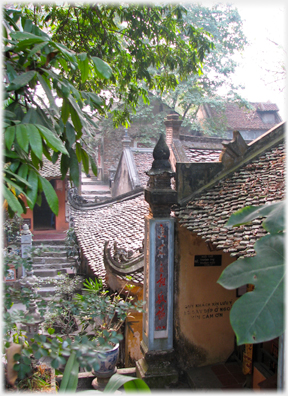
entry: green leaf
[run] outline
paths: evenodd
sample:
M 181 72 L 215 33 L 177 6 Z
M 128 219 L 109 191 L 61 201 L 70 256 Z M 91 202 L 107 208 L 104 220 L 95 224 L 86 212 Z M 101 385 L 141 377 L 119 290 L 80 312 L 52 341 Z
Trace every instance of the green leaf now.
M 13 80 L 7 88 L 6 88 L 8 92 L 17 90 L 20 88 L 25 86 L 36 76 L 37 72 L 35 71 L 28 71 L 30 72 L 26 72 L 19 75 Z
M 51 107 L 55 110 L 57 115 L 59 115 L 59 112 L 54 100 L 54 98 L 50 89 L 43 77 L 38 72 L 37 77 L 38 75 L 38 79 L 48 99 Z
M 98 171 L 96 163 L 95 163 L 93 158 L 90 156 L 89 156 L 91 167 L 93 173 L 97 178 L 98 172 Z
M 56 151 L 59 151 L 67 155 L 68 153 L 61 140 L 54 134 L 48 129 L 42 125 L 36 124 L 35 126 L 39 129 L 40 133 L 45 139 L 49 147 Z
M 76 142 L 76 154 L 78 162 L 81 162 L 81 157 L 82 159 L 81 154 L 81 144 L 78 142 Z
M 97 75 L 101 78 L 105 79 L 109 79 L 112 75 L 112 70 L 110 66 L 105 62 L 101 59 L 97 57 L 91 57 L 92 60 L 94 64 Z
M 269 210 L 270 208 L 270 211 L 266 218 L 263 222 L 262 224 L 265 230 L 266 229 L 270 234 L 275 234 L 285 229 L 285 212 L 286 202 L 285 200 L 280 202 L 279 203 L 271 204 Z M 273 205 L 273 208 L 271 209 L 271 205 Z
M 29 57 L 31 57 L 36 53 L 40 51 L 41 51 L 41 49 L 47 45 L 47 44 L 46 40 L 45 42 L 42 42 L 36 45 L 35 46 L 30 52 L 29 55 Z M 39 79 L 39 74 L 38 77 Z
M 8 149 L 10 150 L 14 140 L 15 136 L 16 130 L 15 126 L 11 126 L 7 128 L 6 129 L 4 133 L 5 143 Z
M 70 123 L 71 122 L 67 122 L 66 125 L 66 135 L 70 148 L 74 144 L 76 139 L 75 138 L 75 131 L 73 127 Z
M 35 205 L 37 199 L 38 191 L 38 173 L 32 169 L 30 169 L 28 177 L 28 181 L 31 187 L 27 189 L 27 195 L 31 201 L 31 205 L 28 201 L 28 205 L 31 210 L 32 210 Z
M 84 169 L 85 173 L 88 174 L 89 172 L 89 159 L 88 155 L 84 149 L 82 147 L 81 150 L 81 154 L 82 162 Z
M 230 313 L 230 318 L 231 324 L 236 335 L 238 345 L 249 343 L 260 343 L 277 337 L 284 332 L 284 268 L 284 249 L 285 233 L 267 235 L 259 239 L 255 244 L 256 255 L 248 258 L 242 258 L 231 264 L 223 271 L 217 282 L 227 289 L 233 289 L 246 284 L 251 284 L 255 285 L 255 289 L 251 292 L 245 294 L 236 301 L 233 306 Z
M 76 355 L 75 351 L 72 351 L 70 356 L 65 366 L 65 370 L 64 371 L 63 376 L 59 390 L 59 392 L 65 392 L 68 390 L 69 384 L 69 380 L 71 375 L 73 375 L 77 366 L 75 365 L 77 364 Z M 78 371 L 77 373 L 77 382 L 78 380 Z M 79 372 L 79 367 L 78 370 Z
M 80 185 L 79 184 L 79 164 L 75 152 L 72 148 L 70 149 L 69 150 L 70 159 L 69 161 L 70 173 L 70 177 L 76 186 Z
M 29 187 L 30 187 L 29 182 L 28 182 L 23 178 L 19 175 L 15 174 L 17 173 L 11 172 L 7 169 L 5 169 L 5 174 L 9 174 L 13 177 L 11 178 L 15 178 L 22 183 L 28 186 Z
M 64 124 L 66 124 L 68 120 L 70 113 L 70 107 L 71 107 L 69 102 L 64 96 L 61 112 L 61 117 Z
M 18 184 L 12 180 L 7 178 L 5 175 L 3 178 L 5 182 L 10 186 L 8 187 L 12 187 L 15 188 L 16 195 L 18 198 L 20 194 L 24 194 L 26 197 L 26 195 L 23 190 L 19 185 L 20 184 Z
M 125 391 L 132 392 L 146 392 L 151 393 L 150 389 L 146 383 L 141 379 L 124 375 L 122 375 L 115 373 L 109 380 L 104 390 L 104 393 L 113 393 L 119 389 L 120 387 L 124 386 Z
M 73 51 L 71 51 L 64 45 L 59 43 L 53 42 L 51 42 L 51 46 L 52 45 L 59 49 L 59 50 L 63 55 L 65 57 L 73 64 L 74 63 L 76 67 L 77 61 L 76 56 L 75 56 Z
M 70 160 L 70 158 L 66 155 L 63 154 L 61 157 L 60 164 L 60 168 L 62 176 L 62 180 L 64 179 L 66 175 L 69 168 Z
M 21 215 L 24 211 L 21 205 L 18 200 L 10 190 L 4 185 L 3 188 L 3 195 L 7 202 L 10 207 L 11 207 L 12 211 Z
M 89 73 L 89 60 L 86 53 L 82 53 L 78 55 L 78 62 L 79 68 L 81 72 L 81 81 L 84 82 L 87 80 Z
M 28 135 L 31 148 L 35 155 L 42 161 L 43 150 L 42 143 L 42 139 L 40 134 L 38 130 L 35 125 L 31 124 L 26 124 L 27 133 Z
M 17 125 L 16 126 L 16 138 L 19 145 L 26 153 L 28 153 L 29 143 L 29 138 L 25 124 L 19 124 Z
M 20 41 L 25 40 L 35 40 L 44 41 L 48 41 L 48 38 L 44 36 L 41 36 L 41 37 L 28 32 L 23 32 L 17 31 L 19 32 L 13 32 L 10 34 L 13 39 L 20 40 Z
M 24 179 L 26 180 L 26 179 L 28 172 L 28 165 L 24 163 L 20 166 L 20 167 L 18 171 L 18 176 L 19 176 Z
M 12 82 L 17 76 L 17 74 L 13 66 L 9 63 L 6 64 L 7 71 L 9 82 Z
M 274 216 L 274 210 L 276 215 L 277 212 L 282 218 L 280 227 L 276 232 L 284 229 L 284 213 L 285 201 L 275 203 L 258 206 L 248 206 L 241 209 L 233 213 L 226 224 L 227 227 L 238 226 L 249 223 L 250 222 L 258 217 L 264 217 L 269 216 L 269 221 L 267 217 L 268 223 L 268 229 L 269 227 L 269 223 Z M 271 225 L 272 229 L 276 226 Z M 283 212 L 281 216 L 281 211 Z M 264 225 L 265 221 L 263 224 Z
M 69 100 L 70 102 L 70 112 L 72 121 L 75 129 L 78 133 L 77 134 L 77 139 L 79 139 L 81 137 L 82 133 L 82 126 L 81 117 L 82 119 L 81 111 L 74 98 L 70 96 Z
M 57 195 L 53 187 L 50 182 L 46 179 L 40 176 L 38 176 L 40 182 L 48 204 L 54 214 L 57 216 L 59 211 L 59 204 Z

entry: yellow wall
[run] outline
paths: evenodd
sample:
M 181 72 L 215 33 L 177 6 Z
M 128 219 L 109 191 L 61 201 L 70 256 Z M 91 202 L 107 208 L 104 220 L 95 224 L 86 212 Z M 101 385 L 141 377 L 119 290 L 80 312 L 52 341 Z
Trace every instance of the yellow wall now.
M 135 312 L 131 312 L 126 320 L 125 333 L 125 367 L 135 367 L 135 362 L 143 357 L 142 353 L 140 349 L 140 344 L 142 340 L 143 313 Z M 130 295 L 135 298 L 139 301 L 143 301 L 143 286 L 135 286 L 130 290 Z
M 178 242 L 177 249 L 177 259 L 175 265 L 176 274 L 175 285 L 175 300 L 174 315 L 176 340 L 183 363 L 186 359 L 187 366 L 201 366 L 225 361 L 233 351 L 234 347 L 234 333 L 229 321 L 229 312 L 233 303 L 236 299 L 236 290 L 229 291 L 216 283 L 224 268 L 234 260 L 229 255 L 216 250 L 210 251 L 206 243 L 199 237 L 185 228 L 178 225 L 178 231 L 177 238 Z M 217 255 L 222 254 L 222 266 L 216 266 L 194 267 L 194 261 L 195 255 Z

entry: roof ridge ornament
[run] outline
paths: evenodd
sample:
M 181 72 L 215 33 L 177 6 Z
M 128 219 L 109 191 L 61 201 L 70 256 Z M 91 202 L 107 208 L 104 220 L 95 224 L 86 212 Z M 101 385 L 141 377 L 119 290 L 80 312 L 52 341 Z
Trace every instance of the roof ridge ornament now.
M 231 141 L 227 142 L 222 142 L 223 148 L 219 158 L 219 161 L 221 161 L 223 165 L 224 169 L 227 169 L 241 160 L 247 151 L 249 147 L 244 140 L 242 136 L 239 131 L 233 131 L 233 138 Z

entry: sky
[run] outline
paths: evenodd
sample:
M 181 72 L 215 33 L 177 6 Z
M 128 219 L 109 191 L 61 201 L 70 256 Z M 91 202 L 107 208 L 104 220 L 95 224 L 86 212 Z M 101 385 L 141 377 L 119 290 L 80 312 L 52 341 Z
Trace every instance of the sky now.
M 251 102 L 265 102 L 269 100 L 273 103 L 276 103 L 279 109 L 280 116 L 286 121 L 287 117 L 285 106 L 285 97 L 287 97 L 287 91 L 285 88 L 286 79 L 278 82 L 274 82 L 277 77 L 273 77 L 271 71 L 280 70 L 281 66 L 286 65 L 287 57 L 286 59 L 287 47 L 285 25 L 287 18 L 287 11 L 288 7 L 285 1 L 268 1 L 270 2 L 251 0 L 250 2 L 244 1 L 239 2 L 232 0 L 230 3 L 236 6 L 243 22 L 243 30 L 248 40 L 249 44 L 245 49 L 242 54 L 237 54 L 236 59 L 240 64 L 233 77 L 234 82 L 245 86 L 245 90 L 240 91 L 241 95 Z M 271 42 L 276 42 L 278 46 Z

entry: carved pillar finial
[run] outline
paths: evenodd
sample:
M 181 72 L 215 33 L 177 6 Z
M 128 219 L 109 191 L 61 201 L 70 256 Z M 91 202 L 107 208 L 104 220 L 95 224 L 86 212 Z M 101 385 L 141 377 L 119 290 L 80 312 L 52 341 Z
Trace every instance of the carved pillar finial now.
M 151 169 L 145 173 L 150 177 L 145 192 L 145 199 L 149 204 L 153 217 L 169 217 L 171 205 L 177 202 L 177 192 L 171 188 L 171 178 L 175 176 L 175 174 L 172 170 L 169 160 L 170 152 L 162 133 L 154 149 L 153 154 L 154 161 L 153 161 Z
M 130 147 L 131 140 L 128 135 L 127 128 L 125 131 L 125 134 L 122 140 L 123 147 Z

